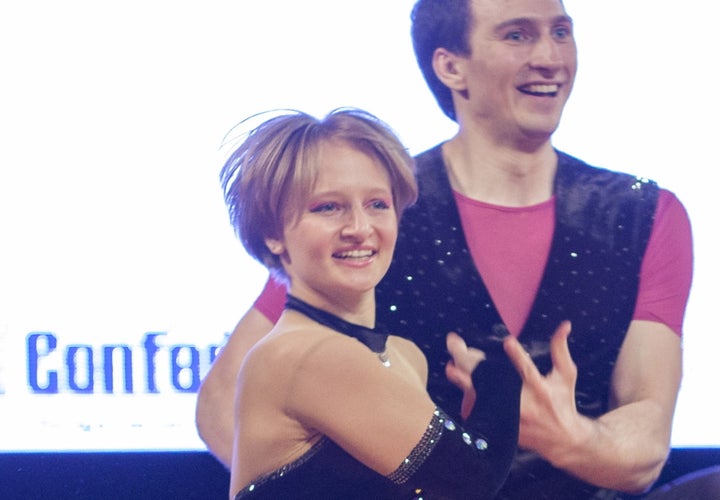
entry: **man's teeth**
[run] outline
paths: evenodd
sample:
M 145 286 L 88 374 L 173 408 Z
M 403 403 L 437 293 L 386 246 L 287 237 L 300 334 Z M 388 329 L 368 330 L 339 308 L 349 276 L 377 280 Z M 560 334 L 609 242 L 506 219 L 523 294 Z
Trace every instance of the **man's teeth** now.
M 559 85 L 555 84 L 535 84 L 522 87 L 524 92 L 536 95 L 555 95 L 559 89 Z
M 343 252 L 335 255 L 340 258 L 366 258 L 372 256 L 375 252 L 371 250 L 353 250 L 351 251 Z

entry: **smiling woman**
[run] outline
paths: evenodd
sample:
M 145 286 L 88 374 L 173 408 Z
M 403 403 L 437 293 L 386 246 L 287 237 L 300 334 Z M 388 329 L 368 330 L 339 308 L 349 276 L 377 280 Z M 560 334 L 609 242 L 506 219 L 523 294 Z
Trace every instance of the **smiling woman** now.
M 147 456 L 147 462 L 181 460 L 175 452 L 206 453 L 194 423 L 194 376 L 203 377 L 239 316 L 252 305 L 267 278 L 267 270 L 244 252 L 229 230 L 217 185 L 218 139 L 241 117 L 266 109 L 293 107 L 321 115 L 334 108 L 351 105 L 370 110 L 392 125 L 413 155 L 454 134 L 457 128 L 437 107 L 418 70 L 409 37 L 411 0 L 368 0 L 353 4 L 328 0 L 260 2 L 101 2 L 39 0 L 32 2 L 1 2 L 0 16 L 0 64 L 4 68 L 0 102 L 0 409 L 0 449 L 3 453 L 52 452 L 40 470 L 64 460 L 61 452 L 173 452 Z M 572 20 L 580 61 L 574 87 L 553 142 L 556 147 L 597 164 L 644 175 L 674 189 L 691 215 L 695 242 L 695 275 L 683 331 L 685 369 L 671 438 L 675 448 L 720 447 L 720 403 L 709 397 L 707 380 L 720 380 L 720 337 L 708 334 L 720 272 L 720 242 L 716 237 L 716 129 L 706 125 L 707 117 L 720 116 L 718 93 L 704 90 L 714 83 L 714 21 L 707 1 L 659 2 L 652 0 L 563 1 Z M 132 355 L 133 394 L 123 392 L 129 371 L 118 348 L 112 364 L 105 362 L 104 347 L 125 346 Z M 66 475 L 62 465 L 53 484 L 81 490 L 90 477 L 82 470 Z M 37 395 L 34 388 L 48 387 L 50 373 L 58 373 L 58 393 Z M 84 387 L 88 371 L 94 372 L 94 394 L 76 394 L 71 386 Z M 139 454 L 117 454 L 97 462 L 141 461 Z M 6 455 L 25 467 L 32 472 L 33 455 Z M 158 350 L 152 366 L 144 341 L 155 338 Z M 115 383 L 111 394 L 102 387 L 111 365 Z M 67 361 L 67 347 L 77 347 L 74 357 Z M 79 355 L 91 352 L 92 367 Z M 51 351 L 45 341 L 54 338 L 58 345 Z M 80 464 L 86 456 L 66 455 Z M 147 477 L 139 466 L 134 476 Z
M 246 249 L 288 285 L 285 309 L 273 328 L 247 352 L 237 378 L 230 490 L 235 499 L 316 498 L 492 498 L 507 474 L 516 447 L 520 394 L 519 376 L 515 375 L 504 382 L 503 403 L 494 405 L 491 417 L 471 405 L 463 429 L 434 404 L 427 392 L 427 364 L 418 346 L 375 326 L 375 287 L 390 267 L 401 213 L 418 198 L 412 158 L 387 126 L 371 115 L 358 110 L 335 110 L 320 121 L 300 112 L 273 117 L 253 130 L 227 160 L 220 175 L 232 223 Z M 474 355 L 467 369 L 473 373 L 481 357 Z M 505 433 L 495 433 L 497 419 Z

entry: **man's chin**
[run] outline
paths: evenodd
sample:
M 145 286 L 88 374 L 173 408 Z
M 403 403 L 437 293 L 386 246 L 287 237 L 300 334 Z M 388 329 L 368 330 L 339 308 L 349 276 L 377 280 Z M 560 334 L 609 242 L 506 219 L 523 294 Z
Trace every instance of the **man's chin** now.
M 542 145 L 551 140 L 552 136 L 558 127 L 558 122 L 553 123 L 535 124 L 531 126 L 527 125 L 521 128 L 523 140 L 529 147 L 536 147 Z

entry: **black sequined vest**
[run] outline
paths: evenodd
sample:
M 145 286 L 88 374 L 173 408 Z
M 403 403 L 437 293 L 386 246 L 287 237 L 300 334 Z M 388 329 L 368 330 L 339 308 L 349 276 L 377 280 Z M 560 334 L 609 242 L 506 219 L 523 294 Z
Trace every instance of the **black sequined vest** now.
M 549 257 L 534 304 L 519 337 L 542 372 L 550 369 L 549 340 L 560 321 L 572 320 L 572 332 L 569 340 L 572 356 L 578 367 L 576 398 L 579 411 L 589 416 L 597 416 L 607 411 L 609 384 L 613 367 L 633 314 L 638 291 L 640 267 L 652 226 L 658 193 L 656 183 L 625 174 L 592 167 L 559 151 L 555 184 L 556 219 Z M 377 288 L 378 321 L 394 333 L 411 339 L 423 349 L 429 364 L 428 390 L 435 401 L 447 411 L 460 407 L 460 392 L 445 379 L 444 368 L 448 358 L 444 337 L 450 331 L 458 332 L 471 345 L 485 350 L 487 355 L 505 357 L 500 341 L 508 333 L 472 260 L 442 158 L 442 149 L 438 146 L 416 157 L 420 192 L 419 201 L 403 215 L 394 259 L 389 272 Z M 508 482 L 524 483 L 550 465 L 528 456 L 518 456 L 518 466 Z M 550 498 L 584 498 L 567 483 L 569 496 L 546 496 Z M 522 486 L 523 493 L 502 498 L 521 498 L 531 490 Z M 536 489 L 531 498 L 545 498 Z M 522 235 L 518 235 L 518 246 L 523 244 Z

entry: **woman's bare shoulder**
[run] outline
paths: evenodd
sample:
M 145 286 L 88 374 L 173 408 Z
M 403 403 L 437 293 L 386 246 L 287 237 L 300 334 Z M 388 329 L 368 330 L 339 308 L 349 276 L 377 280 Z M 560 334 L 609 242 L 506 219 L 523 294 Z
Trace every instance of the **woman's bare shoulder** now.
M 426 384 L 428 370 L 427 365 L 427 360 L 421 349 L 412 341 L 402 337 L 396 336 L 390 336 L 388 339 L 388 345 L 393 351 L 397 351 L 402 358 L 411 368 L 412 373 L 418 376 L 424 388 Z
M 290 329 L 274 329 L 250 349 L 243 363 L 240 373 L 251 374 L 259 371 L 264 373 L 263 378 L 267 378 L 267 373 L 278 373 L 291 371 L 297 369 L 298 365 L 313 351 L 315 345 L 332 336 L 332 332 L 318 328 L 308 327 L 298 327 Z

